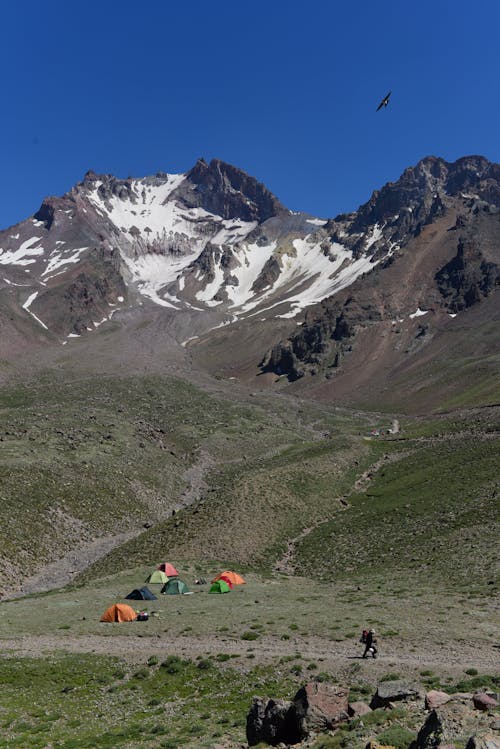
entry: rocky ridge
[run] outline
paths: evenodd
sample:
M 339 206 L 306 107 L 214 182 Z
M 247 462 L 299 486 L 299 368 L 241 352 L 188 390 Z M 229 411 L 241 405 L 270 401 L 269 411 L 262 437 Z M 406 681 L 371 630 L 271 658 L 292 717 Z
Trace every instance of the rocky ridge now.
M 286 376 L 293 381 L 320 372 L 331 378 L 341 366 L 345 358 L 352 350 L 360 331 L 384 322 L 396 326 L 411 310 L 413 318 L 422 317 L 429 312 L 454 315 L 480 302 L 493 293 L 500 283 L 500 254 L 498 248 L 500 233 L 500 168 L 480 157 L 469 157 L 450 165 L 440 159 L 426 158 L 415 167 L 406 170 L 397 182 L 388 184 L 355 213 L 340 216 L 326 224 L 323 230 L 331 241 L 343 241 L 356 253 L 364 251 L 371 227 L 383 227 L 373 244 L 375 255 L 383 258 L 368 280 L 360 277 L 352 285 L 307 310 L 302 325 L 296 333 L 277 344 L 265 354 L 261 364 L 263 370 Z M 444 226 L 442 246 L 448 248 L 438 268 L 420 279 L 422 285 L 397 296 L 386 291 L 398 282 L 398 270 L 424 262 L 423 241 L 439 222 Z M 413 331 L 414 339 L 429 337 L 429 324 L 428 318 Z

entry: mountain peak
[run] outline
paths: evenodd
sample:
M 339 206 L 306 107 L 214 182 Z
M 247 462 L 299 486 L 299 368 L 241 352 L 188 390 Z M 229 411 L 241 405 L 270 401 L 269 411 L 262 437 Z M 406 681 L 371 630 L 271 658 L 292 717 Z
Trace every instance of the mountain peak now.
M 226 219 L 238 218 L 247 221 L 256 221 L 260 223 L 276 215 L 285 210 L 279 200 L 262 184 L 242 170 L 218 159 L 212 159 L 209 164 L 203 159 L 199 159 L 194 166 L 186 175 L 187 184 L 196 185 L 194 190 L 182 185 L 178 191 L 182 196 L 184 203 L 191 208 L 201 207 Z

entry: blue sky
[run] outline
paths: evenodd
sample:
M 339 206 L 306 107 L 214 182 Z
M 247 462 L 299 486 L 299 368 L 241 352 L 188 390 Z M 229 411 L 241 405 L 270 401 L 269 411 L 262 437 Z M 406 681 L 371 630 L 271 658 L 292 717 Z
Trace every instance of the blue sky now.
M 0 183 L 0 228 L 4 228 L 34 213 L 45 195 L 65 193 L 89 169 L 122 177 L 189 170 L 198 157 L 220 158 L 244 169 L 267 185 L 287 207 L 326 217 L 354 209 L 386 182 L 397 179 L 403 169 L 429 154 L 452 160 L 475 152 L 500 162 L 500 54 L 498 50 L 499 0 L 418 0 L 378 0 L 307 0 L 180 2 L 169 0 L 81 2 L 19 0 L 1 4 L 0 68 L 2 75 L 0 138 L 2 176 Z M 388 108 L 375 113 L 378 101 L 391 89 L 393 93 Z

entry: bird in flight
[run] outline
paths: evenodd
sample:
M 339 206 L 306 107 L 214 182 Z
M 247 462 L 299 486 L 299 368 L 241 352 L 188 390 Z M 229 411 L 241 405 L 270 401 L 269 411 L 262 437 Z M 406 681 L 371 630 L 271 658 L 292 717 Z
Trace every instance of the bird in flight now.
M 392 91 L 389 91 L 389 92 L 382 100 L 378 106 L 376 111 L 378 112 L 382 107 L 387 107 Z

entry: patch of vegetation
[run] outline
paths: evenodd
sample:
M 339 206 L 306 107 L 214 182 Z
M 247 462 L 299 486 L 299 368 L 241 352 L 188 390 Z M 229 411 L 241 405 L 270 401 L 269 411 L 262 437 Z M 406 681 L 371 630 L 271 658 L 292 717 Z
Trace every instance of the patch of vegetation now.
M 477 675 L 470 679 L 465 679 L 458 682 L 454 687 L 448 686 L 445 687 L 446 691 L 451 693 L 458 692 L 473 692 L 479 689 L 490 689 L 494 691 L 498 691 L 500 687 L 500 676 L 496 675 L 485 675 Z
M 498 457 L 500 442 L 499 438 L 480 432 L 476 435 L 458 433 L 451 436 L 445 433 L 440 439 L 407 441 L 404 453 L 400 454 L 401 444 L 385 442 L 384 449 L 389 457 L 382 469 L 375 473 L 365 493 L 350 495 L 348 508 L 304 538 L 297 547 L 297 560 L 302 574 L 337 579 L 341 576 L 368 579 L 380 578 L 385 582 L 387 570 L 400 581 L 415 585 L 417 580 L 444 579 L 456 586 L 470 584 L 471 569 L 462 564 L 464 550 L 476 551 L 470 557 L 478 593 L 489 594 L 488 582 L 491 578 L 490 570 L 495 568 L 494 551 L 498 535 L 500 514 L 497 497 L 500 486 L 498 475 Z
M 390 745 L 395 747 L 395 749 L 407 749 L 407 748 L 415 738 L 415 733 L 400 725 L 392 725 L 377 736 L 377 741 L 384 745 Z
M 136 678 L 140 670 L 131 670 L 115 658 L 75 655 L 40 659 L 20 658 L 2 658 L 2 736 L 0 746 L 22 749 L 52 746 L 79 749 L 110 749 L 114 746 L 161 746 L 148 743 L 154 737 L 165 736 L 163 740 L 194 749 L 200 749 L 200 738 L 214 733 L 221 721 L 220 704 L 224 704 L 224 719 L 227 730 L 241 744 L 244 740 L 244 719 L 256 685 L 265 693 L 285 696 L 296 691 L 296 685 L 286 676 L 277 676 L 274 668 L 257 667 L 249 672 L 248 679 L 242 680 L 239 673 L 226 666 L 220 671 L 212 664 L 208 671 L 187 660 L 180 661 L 181 669 L 173 672 L 163 667 L 144 669 L 149 678 Z M 118 684 L 114 680 L 114 675 L 119 667 L 127 678 Z M 159 707 L 167 701 L 171 706 L 167 719 Z M 112 682 L 116 688 L 111 692 L 107 685 Z M 185 702 L 189 700 L 189 711 L 185 710 Z M 180 662 L 168 659 L 171 664 Z

